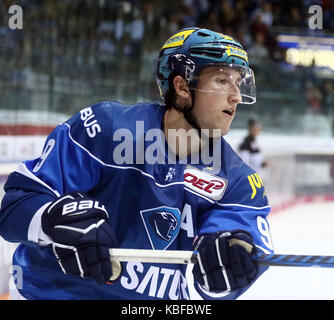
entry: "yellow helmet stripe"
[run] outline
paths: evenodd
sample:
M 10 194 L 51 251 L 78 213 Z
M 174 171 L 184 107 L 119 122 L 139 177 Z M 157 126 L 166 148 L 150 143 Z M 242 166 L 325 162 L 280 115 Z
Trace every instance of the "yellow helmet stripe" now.
M 244 59 L 248 62 L 248 57 L 246 51 L 244 51 L 244 50 L 229 46 L 226 46 L 226 52 L 229 57 L 231 55 L 240 57 Z
M 191 34 L 198 29 L 188 29 L 190 30 L 185 30 L 178 33 L 174 35 L 167 40 L 163 46 L 161 50 L 164 49 L 173 47 L 182 46 L 184 42 L 190 34 Z

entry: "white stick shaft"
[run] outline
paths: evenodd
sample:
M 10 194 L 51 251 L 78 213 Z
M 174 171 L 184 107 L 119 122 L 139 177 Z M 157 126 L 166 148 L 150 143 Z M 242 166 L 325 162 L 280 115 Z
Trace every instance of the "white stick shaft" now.
M 112 262 L 131 261 L 135 261 L 151 263 L 160 263 L 183 264 L 197 263 L 198 251 L 173 250 L 156 250 L 134 249 L 109 249 L 110 259 Z M 289 267 L 293 266 L 300 267 L 305 267 L 316 266 L 328 268 L 334 268 L 334 256 L 297 255 L 285 254 L 265 254 L 261 252 L 257 254 L 257 261 L 259 265 L 274 266 L 285 266 Z
M 112 261 L 119 261 L 117 262 L 125 261 L 137 261 L 151 263 L 158 263 L 185 264 L 194 263 L 196 260 L 196 255 L 193 251 L 177 250 L 157 250 L 135 249 L 113 249 L 109 249 L 110 259 Z

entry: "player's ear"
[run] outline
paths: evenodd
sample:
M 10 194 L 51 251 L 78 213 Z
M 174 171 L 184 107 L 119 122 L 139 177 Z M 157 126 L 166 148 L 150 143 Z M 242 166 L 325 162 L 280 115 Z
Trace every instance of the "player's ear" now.
M 182 99 L 189 99 L 191 96 L 190 91 L 188 85 L 186 81 L 182 76 L 178 75 L 174 77 L 173 82 L 174 87 L 176 92 L 176 96 Z

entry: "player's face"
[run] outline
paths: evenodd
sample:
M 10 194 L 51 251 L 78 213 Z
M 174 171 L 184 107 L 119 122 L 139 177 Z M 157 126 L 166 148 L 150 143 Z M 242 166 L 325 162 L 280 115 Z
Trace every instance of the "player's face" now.
M 252 126 L 250 130 L 250 134 L 254 136 L 255 137 L 260 133 L 262 129 L 261 125 L 257 124 L 253 126 Z
M 199 77 L 196 93 L 195 105 L 193 110 L 193 114 L 201 129 L 210 129 L 210 136 L 212 136 L 212 129 L 221 129 L 221 135 L 227 134 L 236 112 L 236 105 L 242 101 L 242 99 L 238 85 L 241 81 L 241 73 L 236 69 L 225 67 L 208 67 L 203 69 Z

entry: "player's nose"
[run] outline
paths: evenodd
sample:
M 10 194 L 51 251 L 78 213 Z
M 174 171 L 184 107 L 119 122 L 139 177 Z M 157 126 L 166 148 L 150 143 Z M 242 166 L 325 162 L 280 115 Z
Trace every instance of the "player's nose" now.
M 236 105 L 242 102 L 242 98 L 239 90 L 235 90 L 235 91 L 230 93 L 228 98 L 228 102 L 232 104 Z

